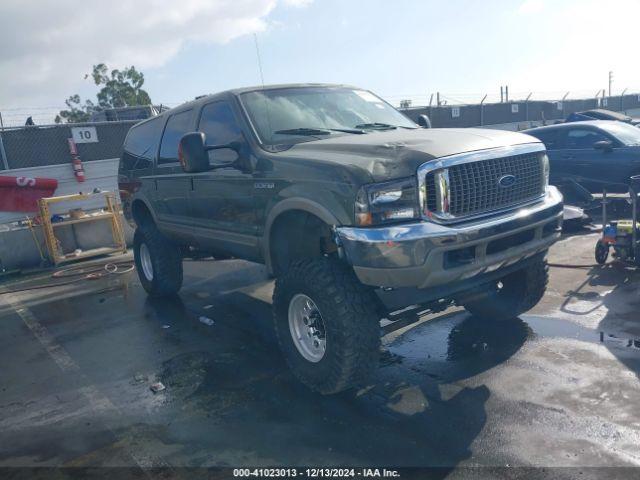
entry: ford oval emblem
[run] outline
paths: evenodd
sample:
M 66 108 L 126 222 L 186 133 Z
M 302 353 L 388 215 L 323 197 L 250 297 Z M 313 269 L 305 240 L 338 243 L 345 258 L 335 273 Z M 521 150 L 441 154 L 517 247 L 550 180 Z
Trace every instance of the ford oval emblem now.
M 498 183 L 499 186 L 503 188 L 507 188 L 513 186 L 516 182 L 516 176 L 509 174 L 508 174 L 499 178 Z

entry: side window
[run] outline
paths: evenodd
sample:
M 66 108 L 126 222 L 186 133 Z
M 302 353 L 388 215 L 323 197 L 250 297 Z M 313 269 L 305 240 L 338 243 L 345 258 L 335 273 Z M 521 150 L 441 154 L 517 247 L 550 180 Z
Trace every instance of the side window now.
M 533 135 L 541 141 L 545 146 L 547 150 L 556 150 L 561 148 L 561 143 L 559 140 L 558 130 L 550 130 L 546 131 L 537 132 Z
M 238 140 L 242 135 L 241 129 L 238 125 L 233 112 L 229 104 L 223 101 L 219 101 L 205 105 L 202 110 L 198 130 L 206 134 L 206 145 L 223 145 Z M 237 160 L 237 153 L 230 149 L 222 149 L 218 150 L 210 151 L 210 161 L 217 163 L 229 163 Z
M 174 163 L 178 161 L 178 145 L 181 137 L 191 130 L 191 124 L 192 110 L 188 110 L 170 116 L 167 122 L 162 139 L 158 161 L 158 164 Z
M 582 129 L 576 128 L 578 129 L 572 129 L 567 133 L 566 142 L 566 148 L 571 149 L 591 149 L 596 142 L 609 139 L 607 137 L 594 130 Z
M 132 127 L 127 136 L 124 145 L 123 162 L 128 170 L 147 168 L 151 166 L 157 152 L 162 128 L 162 118 L 156 118 Z

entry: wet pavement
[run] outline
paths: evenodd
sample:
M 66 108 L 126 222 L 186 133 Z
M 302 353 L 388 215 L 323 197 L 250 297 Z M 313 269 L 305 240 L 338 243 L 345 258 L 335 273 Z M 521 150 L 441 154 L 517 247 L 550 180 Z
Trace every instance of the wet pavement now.
M 460 466 L 640 466 L 640 273 L 619 265 L 576 268 L 552 267 L 550 289 L 541 304 L 518 320 L 501 325 L 484 322 L 454 309 L 383 337 L 385 351 L 375 376 L 365 388 L 331 397 L 314 395 L 293 378 L 280 357 L 271 326 L 270 296 L 273 288 L 262 267 L 241 260 L 185 262 L 185 287 L 177 300 L 151 300 L 145 295 L 134 272 L 57 288 L 0 296 L 0 466 L 105 466 L 374 465 L 451 467 Z M 558 265 L 592 265 L 596 233 L 568 236 L 552 249 L 549 261 Z M 159 381 L 167 388 L 154 395 L 149 385 Z

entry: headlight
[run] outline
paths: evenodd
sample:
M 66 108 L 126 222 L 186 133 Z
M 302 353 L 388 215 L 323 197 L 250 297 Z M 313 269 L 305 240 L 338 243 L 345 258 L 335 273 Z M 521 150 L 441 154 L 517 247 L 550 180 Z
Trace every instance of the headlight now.
M 355 205 L 355 215 L 356 225 L 367 226 L 409 219 L 417 218 L 419 213 L 416 179 L 412 177 L 394 181 L 362 186 L 357 195 Z
M 549 159 L 546 153 L 541 156 L 541 157 L 544 181 L 544 182 L 545 189 L 549 184 L 549 176 L 550 168 Z

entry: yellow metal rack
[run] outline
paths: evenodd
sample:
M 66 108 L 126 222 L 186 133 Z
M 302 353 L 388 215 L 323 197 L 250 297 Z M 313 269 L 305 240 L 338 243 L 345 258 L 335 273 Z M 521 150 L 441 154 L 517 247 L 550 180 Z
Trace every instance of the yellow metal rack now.
M 87 194 L 79 193 L 79 194 L 42 198 L 38 201 L 44 237 L 50 260 L 55 265 L 76 260 L 119 252 L 126 253 L 126 243 L 118 204 L 113 193 L 109 192 L 101 192 Z M 64 254 L 59 247 L 59 242 L 55 235 L 55 229 L 62 226 L 110 219 L 113 243 L 109 246 L 91 249 L 75 254 Z M 53 203 L 66 202 L 79 202 L 93 199 L 97 196 L 104 196 L 105 204 L 101 211 L 90 214 L 77 218 L 68 218 L 58 222 L 52 222 L 49 205 Z

